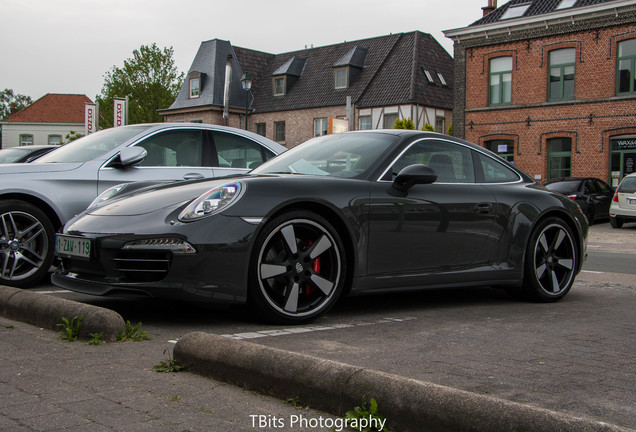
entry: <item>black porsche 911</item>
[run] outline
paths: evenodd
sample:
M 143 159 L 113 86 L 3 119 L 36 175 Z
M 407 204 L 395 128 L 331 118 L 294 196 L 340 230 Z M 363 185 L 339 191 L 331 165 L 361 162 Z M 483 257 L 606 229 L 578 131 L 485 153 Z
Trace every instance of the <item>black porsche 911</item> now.
M 326 312 L 342 294 L 397 292 L 429 287 L 500 286 L 519 297 L 548 302 L 564 298 L 581 268 L 586 252 L 588 225 L 577 204 L 560 194 L 552 193 L 513 166 L 483 148 L 452 137 L 432 133 L 401 130 L 351 132 L 318 137 L 292 149 L 241 176 L 173 183 L 141 189 L 131 194 L 111 197 L 68 222 L 56 240 L 56 253 L 62 259 L 52 279 L 56 285 L 75 291 L 98 295 L 134 293 L 161 298 L 229 303 L 248 303 L 269 320 L 291 323 L 306 322 Z

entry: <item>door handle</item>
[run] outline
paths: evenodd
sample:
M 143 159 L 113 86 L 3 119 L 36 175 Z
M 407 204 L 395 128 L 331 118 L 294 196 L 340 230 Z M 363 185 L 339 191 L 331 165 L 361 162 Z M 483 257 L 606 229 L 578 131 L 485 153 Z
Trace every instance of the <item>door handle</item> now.
M 477 203 L 473 208 L 474 211 L 478 213 L 489 213 L 491 212 L 493 208 L 493 204 L 489 203 Z
M 204 175 L 203 175 L 199 173 L 188 173 L 183 176 L 184 180 L 188 180 L 201 179 L 205 178 Z

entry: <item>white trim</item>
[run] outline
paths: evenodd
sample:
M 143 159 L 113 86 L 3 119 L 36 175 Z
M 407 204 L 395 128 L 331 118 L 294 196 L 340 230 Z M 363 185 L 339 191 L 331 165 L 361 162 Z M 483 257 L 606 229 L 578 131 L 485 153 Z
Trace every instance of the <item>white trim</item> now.
M 504 33 L 509 34 L 515 31 L 524 31 L 532 28 L 549 26 L 564 23 L 575 23 L 580 20 L 591 19 L 611 15 L 618 16 L 622 12 L 626 12 L 636 10 L 636 3 L 632 0 L 617 0 L 609 2 L 590 6 L 571 9 L 563 9 L 551 13 L 534 16 L 503 20 L 493 23 L 447 30 L 443 31 L 445 36 L 459 42 L 463 40 L 472 39 L 483 37 L 488 38 L 496 34 L 500 34 Z

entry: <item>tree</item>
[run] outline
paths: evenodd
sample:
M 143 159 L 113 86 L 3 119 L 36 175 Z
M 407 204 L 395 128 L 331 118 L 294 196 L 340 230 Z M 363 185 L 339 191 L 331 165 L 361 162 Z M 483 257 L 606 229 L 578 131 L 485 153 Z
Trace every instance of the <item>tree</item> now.
M 396 129 L 411 129 L 411 130 L 415 129 L 415 126 L 412 120 L 409 118 L 403 120 L 398 118 L 395 122 L 393 128 Z
M 113 126 L 113 102 L 116 97 L 129 97 L 128 116 L 130 124 L 138 123 L 161 122 L 163 117 L 157 113 L 157 109 L 168 108 L 175 99 L 182 85 L 184 78 L 184 73 L 179 73 L 174 63 L 172 47 L 161 50 L 154 43 L 150 46 L 142 45 L 139 49 L 133 51 L 133 57 L 125 60 L 122 68 L 114 66 L 105 75 L 105 82 L 102 89 L 102 93 L 96 97 L 100 110 L 100 119 L 99 123 L 101 128 L 108 128 Z
M 12 89 L 6 89 L 0 93 L 0 121 L 5 121 L 8 117 L 26 107 L 32 103 L 31 97 L 18 94 L 16 95 Z
M 435 128 L 430 124 L 429 123 L 425 123 L 425 125 L 423 129 L 421 130 L 425 131 L 428 131 L 435 132 Z

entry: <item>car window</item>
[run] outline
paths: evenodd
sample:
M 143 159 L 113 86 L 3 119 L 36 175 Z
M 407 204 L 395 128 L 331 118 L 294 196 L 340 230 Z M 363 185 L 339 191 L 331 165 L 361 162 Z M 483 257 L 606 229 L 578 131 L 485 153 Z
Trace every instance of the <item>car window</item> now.
M 19 147 L 14 148 L 10 148 L 0 151 L 0 163 L 10 163 L 20 159 L 25 156 L 28 152 L 27 148 Z
M 621 193 L 636 193 L 636 177 L 625 177 L 621 182 L 619 186 L 617 191 Z
M 64 145 L 60 148 L 39 158 L 32 162 L 33 164 L 44 163 L 61 163 L 84 162 L 94 159 L 114 149 L 140 133 L 151 126 L 148 125 L 135 125 L 108 129 L 94 133 Z
M 475 153 L 478 155 L 478 162 L 480 165 L 483 172 L 484 179 L 482 180 L 486 183 L 499 183 L 514 182 L 519 180 L 519 175 L 516 173 L 502 162 L 478 152 Z
M 575 180 L 567 180 L 565 181 L 557 181 L 545 184 L 545 187 L 550 190 L 564 194 L 570 194 L 575 193 L 578 189 L 581 181 Z
M 261 145 L 247 138 L 235 134 L 220 132 L 214 132 L 213 136 L 218 158 L 218 166 L 225 167 L 248 169 L 254 168 L 274 156 L 274 153 L 266 149 Z
M 146 139 L 137 145 L 146 149 L 147 155 L 138 166 L 147 167 L 203 166 L 203 152 L 202 131 L 194 130 L 174 130 L 156 134 Z
M 468 148 L 447 142 L 439 142 L 431 140 L 426 140 L 415 143 L 405 152 L 400 157 L 393 165 L 391 170 L 394 179 L 400 171 L 407 166 L 415 164 L 423 164 L 428 166 L 434 170 L 438 177 L 436 182 L 451 183 L 471 183 L 475 181 L 471 152 Z
M 601 193 L 606 194 L 611 194 L 612 192 L 611 188 L 604 182 L 596 180 L 595 182 L 597 186 Z
M 279 155 L 253 171 L 254 174 L 275 173 L 286 173 L 354 178 L 363 176 L 368 170 L 372 169 L 380 156 L 387 151 L 397 138 L 393 135 L 378 133 L 352 134 L 332 134 L 314 138 Z
M 596 182 L 594 181 L 588 180 L 587 182 L 586 180 L 585 193 L 586 195 L 591 194 L 596 194 L 600 193 L 600 191 Z

